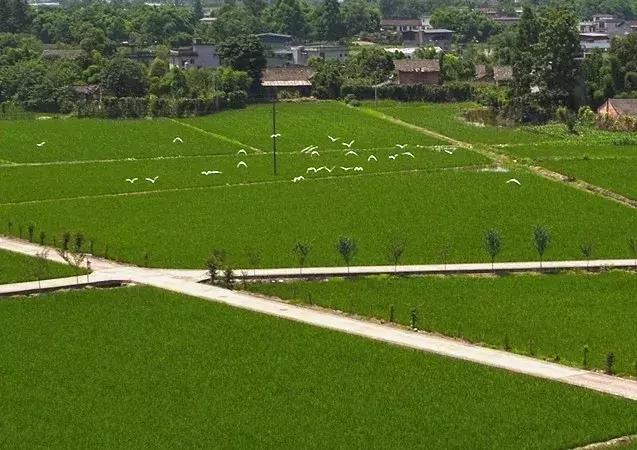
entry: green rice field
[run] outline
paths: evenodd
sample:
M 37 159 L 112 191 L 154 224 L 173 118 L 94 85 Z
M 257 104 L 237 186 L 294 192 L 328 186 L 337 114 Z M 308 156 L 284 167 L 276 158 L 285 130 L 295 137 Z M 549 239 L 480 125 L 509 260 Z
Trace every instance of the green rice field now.
M 225 447 L 296 448 L 308 446 L 374 448 L 405 447 L 454 448 L 570 448 L 637 432 L 637 403 L 572 387 L 404 349 L 146 288 L 79 291 L 0 302 L 0 352 L 3 356 L 0 371 L 0 437 L 3 447 L 120 447 Z
M 43 279 L 49 279 L 75 276 L 74 270 L 68 266 L 51 262 L 47 262 L 42 265 L 34 258 L 15 253 L 4 251 L 0 251 L 0 284 L 5 284 L 30 281 L 36 281 L 41 274 Z
M 3 122 L 0 130 L 0 230 L 8 232 L 7 222 L 25 226 L 31 222 L 51 239 L 66 232 L 82 232 L 93 243 L 96 253 L 139 265 L 148 252 L 152 266 L 199 268 L 212 249 L 226 249 L 234 266 L 247 266 L 246 250 L 261 252 L 264 268 L 296 265 L 290 250 L 297 240 L 311 241 L 313 248 L 308 265 L 342 265 L 333 245 L 342 234 L 354 237 L 360 245 L 354 264 L 387 264 L 384 247 L 389 236 L 400 233 L 409 241 L 404 263 L 441 262 L 441 249 L 451 247 L 450 261 L 475 262 L 488 260 L 481 239 L 486 228 L 498 228 L 505 238 L 500 260 L 535 260 L 530 238 L 532 228 L 541 223 L 554 229 L 555 244 L 546 256 L 551 259 L 580 259 L 580 244 L 591 241 L 594 245 L 594 257 L 625 258 L 625 240 L 637 233 L 637 217 L 631 209 L 518 170 L 513 172 L 495 172 L 488 159 L 470 150 L 454 148 L 420 132 L 336 102 L 282 103 L 277 106 L 278 142 L 278 174 L 274 176 L 271 146 L 271 106 L 266 104 L 181 121 L 163 120 L 115 121 L 79 119 Z M 494 130 L 489 127 L 470 135 L 473 128 L 456 116 L 471 104 L 434 105 L 420 104 L 407 105 L 382 102 L 378 109 L 401 117 L 400 110 L 433 129 L 462 140 L 518 143 L 565 139 L 556 126 Z M 522 187 L 505 183 L 511 178 L 520 179 Z M 341 143 L 353 141 L 353 154 Z M 314 145 L 318 154 L 300 151 Z
M 637 174 L 637 157 L 635 158 L 613 159 L 605 159 L 597 160 L 593 159 L 581 160 L 568 160 L 544 161 L 540 164 L 550 169 L 568 176 L 573 177 L 618 193 L 633 199 L 637 199 L 637 183 L 635 179 L 635 174 Z
M 247 285 L 248 290 L 304 304 L 311 303 L 321 306 L 389 321 L 390 305 L 394 306 L 394 321 L 409 326 L 411 308 L 417 308 L 419 328 L 500 348 L 510 347 L 513 351 L 554 360 L 557 356 L 562 363 L 580 366 L 584 364 L 584 345 L 589 347 L 588 364 L 589 368 L 604 369 L 606 356 L 610 351 L 616 355 L 616 370 L 622 374 L 636 376 L 637 350 L 635 346 L 634 325 L 631 319 L 637 309 L 637 273 L 612 272 L 600 274 L 572 273 L 536 276 L 472 277 L 426 277 L 404 278 L 386 277 L 343 280 L 284 283 L 256 283 Z

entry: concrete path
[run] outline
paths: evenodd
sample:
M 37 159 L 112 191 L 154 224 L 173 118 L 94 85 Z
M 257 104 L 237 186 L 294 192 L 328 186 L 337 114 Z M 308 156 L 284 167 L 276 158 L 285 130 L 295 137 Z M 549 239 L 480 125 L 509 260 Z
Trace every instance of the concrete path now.
M 127 282 L 150 286 L 239 308 L 379 341 L 463 360 L 577 386 L 637 401 L 637 382 L 620 378 L 568 367 L 502 351 L 481 347 L 452 339 L 421 332 L 415 332 L 396 327 L 355 319 L 327 311 L 292 305 L 274 300 L 203 284 L 197 282 L 206 273 L 202 271 L 187 271 L 164 269 L 144 269 L 96 259 L 94 267 L 101 268 L 89 277 L 96 282 Z M 27 254 L 37 254 L 43 249 L 38 246 L 0 237 L 0 248 L 15 250 Z M 37 282 L 9 285 L 3 288 L 6 295 L 14 295 L 18 292 L 32 292 Z M 51 289 L 76 287 L 76 278 L 42 282 Z M 58 255 L 50 252 L 50 259 L 55 260 Z
M 71 289 L 79 289 L 89 287 L 113 287 L 125 284 L 128 280 L 118 280 L 110 274 L 97 272 L 87 276 L 83 275 L 78 278 L 73 277 L 57 279 L 27 282 L 0 285 L 0 297 L 22 296 Z

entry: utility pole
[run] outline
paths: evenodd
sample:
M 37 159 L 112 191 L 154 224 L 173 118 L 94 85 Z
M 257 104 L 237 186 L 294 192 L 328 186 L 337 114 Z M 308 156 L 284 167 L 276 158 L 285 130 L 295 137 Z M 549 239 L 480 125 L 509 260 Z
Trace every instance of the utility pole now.
M 277 94 L 274 90 L 272 101 L 272 131 L 273 153 L 273 169 L 274 175 L 277 175 L 277 140 L 276 133 L 277 135 L 276 126 L 276 108 Z

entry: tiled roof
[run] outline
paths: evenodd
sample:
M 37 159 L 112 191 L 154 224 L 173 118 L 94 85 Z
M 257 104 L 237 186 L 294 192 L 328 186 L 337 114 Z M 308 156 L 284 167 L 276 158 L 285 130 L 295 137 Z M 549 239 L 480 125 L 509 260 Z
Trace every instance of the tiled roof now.
M 404 60 L 398 60 L 394 61 L 396 71 L 401 72 L 440 72 L 440 65 L 439 60 L 435 59 L 424 59 L 416 60 L 406 59 Z
M 637 116 L 637 99 L 609 99 L 609 101 L 612 106 L 618 113 L 622 115 L 633 116 Z
M 262 86 L 267 87 L 292 87 L 311 86 L 311 79 L 315 72 L 310 68 L 306 67 L 282 67 L 280 68 L 266 68 L 263 73 L 262 82 Z

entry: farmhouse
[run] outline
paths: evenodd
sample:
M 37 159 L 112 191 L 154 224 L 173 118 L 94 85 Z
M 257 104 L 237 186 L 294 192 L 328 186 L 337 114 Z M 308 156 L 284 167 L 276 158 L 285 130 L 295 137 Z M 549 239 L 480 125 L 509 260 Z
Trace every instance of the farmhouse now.
M 624 116 L 628 116 L 637 118 L 637 99 L 608 99 L 605 103 L 598 108 L 598 114 L 602 115 L 606 115 L 612 118 L 618 118 Z
M 419 84 L 436 85 L 441 83 L 440 62 L 436 59 L 422 59 L 418 60 L 395 60 L 396 83 L 400 85 L 412 85 Z
M 188 69 L 195 68 L 217 68 L 221 66 L 220 58 L 214 45 L 202 43 L 200 40 L 195 40 L 191 46 L 174 49 L 170 51 L 169 62 L 170 68 Z
M 307 66 L 311 58 L 317 58 L 329 60 L 337 60 L 342 62 L 346 60 L 349 54 L 349 48 L 345 45 L 338 45 L 321 44 L 317 45 L 297 46 L 291 48 L 292 60 L 295 65 L 303 66 Z
M 296 96 L 310 96 L 312 84 L 311 80 L 314 75 L 313 69 L 306 67 L 280 67 L 278 68 L 266 68 L 263 73 L 262 80 L 262 86 L 277 93 L 284 93 Z

